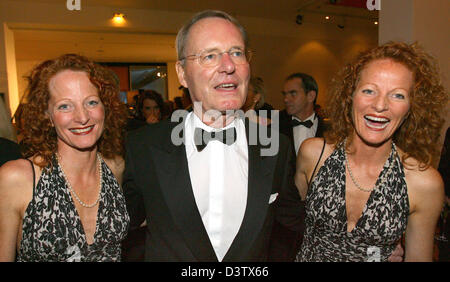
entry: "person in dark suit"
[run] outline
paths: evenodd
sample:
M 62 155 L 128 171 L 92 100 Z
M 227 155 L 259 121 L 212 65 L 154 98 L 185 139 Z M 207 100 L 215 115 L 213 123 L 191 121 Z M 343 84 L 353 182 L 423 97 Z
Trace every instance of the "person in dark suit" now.
M 324 130 L 325 128 L 323 118 L 314 111 L 318 94 L 318 86 L 316 80 L 310 75 L 303 73 L 293 73 L 286 78 L 282 93 L 284 97 L 285 109 L 280 112 L 280 133 L 282 133 L 289 137 L 297 153 L 301 144 L 305 139 L 313 137 L 323 137 Z
M 126 143 L 126 165 L 123 185 L 132 227 L 138 226 L 146 219 L 147 225 L 145 261 L 266 261 L 269 240 L 274 218 L 289 226 L 298 220 L 297 208 L 300 204 L 290 193 L 298 194 L 294 182 L 292 165 L 295 161 L 295 155 L 286 136 L 274 138 L 280 142 L 273 153 L 265 153 L 262 142 L 252 142 L 252 137 L 258 136 L 251 123 L 236 114 L 245 101 L 250 75 L 249 61 L 251 57 L 248 49 L 245 29 L 232 17 L 223 12 L 207 10 L 195 15 L 177 34 L 177 48 L 178 58 L 176 69 L 180 83 L 189 90 L 194 106 L 192 113 L 185 111 L 183 115 L 172 115 L 172 119 L 153 124 L 130 133 Z
M 313 137 L 322 137 L 325 129 L 324 121 L 314 110 L 316 103 L 318 92 L 318 86 L 316 80 L 310 75 L 303 73 L 293 73 L 287 77 L 284 84 L 282 93 L 284 96 L 285 109 L 279 113 L 279 131 L 290 139 L 292 145 L 296 153 L 297 153 L 301 144 L 305 139 Z M 294 261 L 302 242 L 304 227 L 303 221 L 299 221 L 298 231 L 294 231 L 285 227 L 277 222 L 275 222 L 270 242 L 269 261 Z
M 18 144 L 5 138 L 0 137 L 0 166 L 1 166 L 5 163 L 11 160 L 15 160 L 21 158 L 20 148 Z

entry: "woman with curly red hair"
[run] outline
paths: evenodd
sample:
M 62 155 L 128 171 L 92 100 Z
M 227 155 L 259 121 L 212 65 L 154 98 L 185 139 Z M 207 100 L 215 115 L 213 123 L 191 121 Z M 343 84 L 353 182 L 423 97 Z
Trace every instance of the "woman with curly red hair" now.
M 332 125 L 324 140 L 320 138 L 309 139 L 302 144 L 297 160 L 296 183 L 302 198 L 306 198 L 306 229 L 302 247 L 297 257 L 297 261 L 348 261 L 387 260 L 405 233 L 405 261 L 432 261 L 434 231 L 443 203 L 443 182 L 438 172 L 430 166 L 433 157 L 438 153 L 437 142 L 443 121 L 441 116 L 448 101 L 448 94 L 442 86 L 434 60 L 415 44 L 390 42 L 361 54 L 343 69 L 331 92 L 327 111 Z
M 18 125 L 21 133 L 25 159 L 8 162 L 0 170 L 0 261 L 13 261 L 17 253 L 17 261 L 120 261 L 121 243 L 128 230 L 129 218 L 120 186 L 124 166 L 123 157 L 123 138 L 126 119 L 126 108 L 118 99 L 119 88 L 110 72 L 81 55 L 67 54 L 55 59 L 45 61 L 34 68 L 28 78 L 28 85 L 25 104 Z

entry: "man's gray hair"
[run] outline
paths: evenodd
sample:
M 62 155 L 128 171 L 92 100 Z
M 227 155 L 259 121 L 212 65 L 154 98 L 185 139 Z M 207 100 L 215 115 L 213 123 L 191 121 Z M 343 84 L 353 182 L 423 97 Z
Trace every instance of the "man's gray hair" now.
M 184 59 L 186 55 L 184 54 L 187 40 L 188 38 L 189 32 L 192 26 L 199 21 L 203 19 L 210 18 L 221 18 L 231 22 L 239 29 L 244 40 L 245 48 L 247 48 L 248 40 L 247 32 L 243 26 L 233 17 L 224 12 L 216 10 L 207 10 L 200 12 L 193 16 L 179 31 L 176 38 L 176 42 L 177 56 L 178 60 Z

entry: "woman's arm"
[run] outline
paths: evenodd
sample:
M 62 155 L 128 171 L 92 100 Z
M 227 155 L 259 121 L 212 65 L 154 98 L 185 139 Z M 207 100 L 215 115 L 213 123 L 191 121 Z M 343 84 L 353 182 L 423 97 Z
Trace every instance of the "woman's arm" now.
M 22 160 L 11 161 L 0 167 L 0 261 L 14 261 L 15 258 L 18 235 L 21 228 L 22 217 L 26 207 L 30 201 L 32 196 L 32 175 L 31 166 L 28 161 L 22 159 Z
M 405 261 L 432 261 L 433 253 L 434 239 L 436 224 L 443 206 L 444 196 L 444 185 L 441 176 L 434 168 L 431 167 L 424 171 L 420 171 L 416 170 L 407 172 L 406 177 L 410 202 L 410 214 L 406 231 L 405 242 Z

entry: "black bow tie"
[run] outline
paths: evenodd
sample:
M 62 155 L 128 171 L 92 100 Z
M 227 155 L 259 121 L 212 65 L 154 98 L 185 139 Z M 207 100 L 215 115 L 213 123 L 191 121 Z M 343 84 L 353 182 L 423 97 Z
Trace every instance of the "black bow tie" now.
M 233 127 L 228 129 L 220 131 L 213 132 L 209 132 L 204 130 L 200 128 L 195 128 L 194 135 L 194 142 L 197 148 L 197 151 L 200 152 L 205 148 L 209 141 L 213 140 L 217 140 L 227 145 L 229 145 L 233 144 L 236 140 L 236 129 Z
M 313 122 L 311 120 L 307 120 L 302 122 L 297 120 L 298 119 L 293 119 L 292 118 L 291 123 L 293 127 L 300 125 L 302 125 L 308 128 L 311 128 L 313 126 Z

